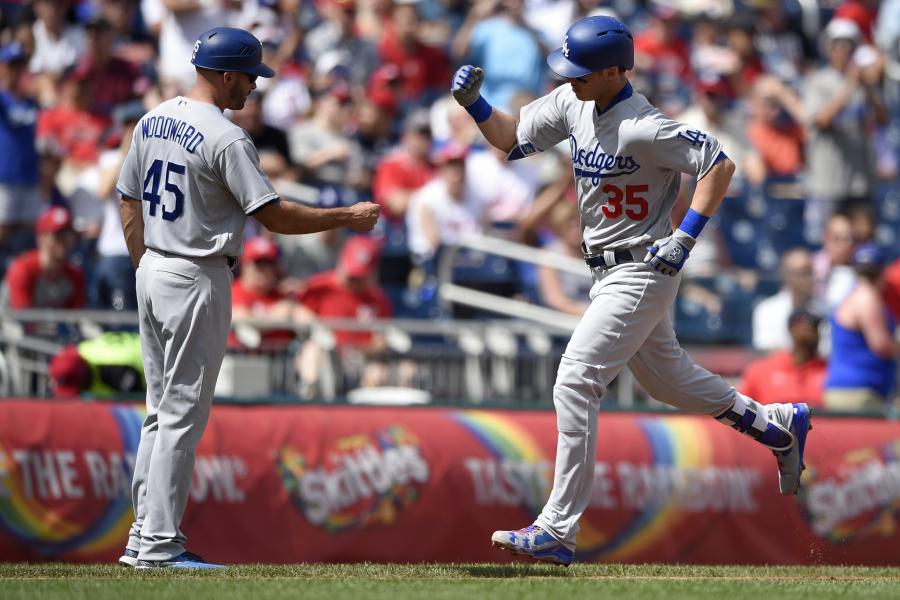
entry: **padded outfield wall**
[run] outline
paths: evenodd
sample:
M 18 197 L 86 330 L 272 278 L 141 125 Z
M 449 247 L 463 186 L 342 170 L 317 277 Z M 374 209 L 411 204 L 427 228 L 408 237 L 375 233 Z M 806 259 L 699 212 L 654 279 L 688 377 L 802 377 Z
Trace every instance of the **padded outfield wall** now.
M 556 426 L 553 412 L 333 406 L 216 406 L 198 453 L 189 505 L 183 525 L 191 550 L 225 563 L 506 561 L 509 555 L 490 548 L 492 530 L 529 525 L 547 497 L 552 478 Z M 582 520 L 577 555 L 579 560 L 626 562 L 842 564 L 900 564 L 900 423 L 872 419 L 816 418 L 807 451 L 807 470 L 801 495 L 787 498 L 778 495 L 776 465 L 770 452 L 709 418 L 631 413 L 602 413 L 592 504 Z M 130 477 L 144 412 L 138 404 L 0 400 L 0 561 L 113 561 L 120 555 L 131 518 Z

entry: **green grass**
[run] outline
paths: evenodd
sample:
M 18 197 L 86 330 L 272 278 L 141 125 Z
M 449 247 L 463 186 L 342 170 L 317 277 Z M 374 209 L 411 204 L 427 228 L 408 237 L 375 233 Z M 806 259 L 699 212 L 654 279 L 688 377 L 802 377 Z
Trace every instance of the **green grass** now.
M 550 565 L 519 562 L 511 564 L 427 564 L 423 565 L 337 564 L 277 566 L 265 565 L 242 565 L 215 572 L 139 571 L 107 565 L 33 564 L 0 564 L 0 596 L 3 600 L 38 599 L 133 600 L 171 598 L 181 600 L 272 599 L 276 598 L 333 599 L 337 598 L 402 600 L 410 598 L 478 600 L 482 598 L 527 600 L 547 598 L 581 600 L 601 598 L 651 599 L 700 599 L 749 600 L 855 598 L 900 598 L 900 569 L 856 567 L 794 567 L 623 565 L 577 564 L 567 569 Z

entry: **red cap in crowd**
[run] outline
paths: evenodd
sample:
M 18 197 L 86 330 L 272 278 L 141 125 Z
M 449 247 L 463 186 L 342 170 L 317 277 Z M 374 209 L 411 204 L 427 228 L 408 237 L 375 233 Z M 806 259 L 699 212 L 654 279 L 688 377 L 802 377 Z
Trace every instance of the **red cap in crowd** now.
M 70 345 L 65 347 L 62 351 L 51 359 L 49 366 L 49 373 L 56 397 L 77 397 L 81 392 L 89 387 L 91 373 L 89 364 L 79 353 L 76 346 Z
M 55 233 L 72 228 L 72 218 L 70 212 L 64 207 L 55 206 L 47 209 L 39 217 L 36 224 L 36 234 L 41 235 L 49 233 Z
M 712 77 L 708 78 L 702 78 L 697 81 L 696 88 L 699 92 L 711 94 L 718 97 L 729 98 L 734 96 L 734 90 L 726 79 L 719 77 Z
M 364 236 L 354 236 L 347 241 L 342 249 L 340 257 L 340 268 L 348 277 L 361 278 L 370 275 L 377 267 L 380 257 L 380 244 L 372 238 Z
M 244 260 L 254 262 L 262 260 L 277 262 L 279 255 L 279 249 L 277 245 L 267 238 L 261 237 L 257 237 L 249 240 L 245 243 L 244 250 Z
M 330 95 L 341 103 L 349 102 L 352 98 L 352 92 L 350 87 L 346 84 L 342 82 L 338 82 L 330 88 Z
M 453 161 L 464 161 L 468 153 L 468 148 L 459 144 L 453 142 L 449 142 L 436 151 L 434 158 L 434 162 L 438 165 L 443 165 Z

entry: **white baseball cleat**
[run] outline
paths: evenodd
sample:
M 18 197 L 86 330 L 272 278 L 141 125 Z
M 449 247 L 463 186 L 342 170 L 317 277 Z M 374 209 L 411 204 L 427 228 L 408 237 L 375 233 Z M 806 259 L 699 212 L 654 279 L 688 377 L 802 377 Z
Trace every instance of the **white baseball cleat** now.
M 123 566 L 130 567 L 136 567 L 138 560 L 138 552 L 127 548 L 123 551 L 123 555 L 118 559 L 118 564 Z
M 794 403 L 793 412 L 789 430 L 794 437 L 794 443 L 786 450 L 780 452 L 773 451 L 778 463 L 779 477 L 779 488 L 782 495 L 795 495 L 799 489 L 801 476 L 805 466 L 803 459 L 807 434 L 812 429 L 810 409 L 806 403 Z
M 568 566 L 574 561 L 574 551 L 568 548 L 547 532 L 538 526 L 532 525 L 522 529 L 513 531 L 495 531 L 491 538 L 493 546 L 506 550 L 516 555 L 526 556 L 542 561 Z

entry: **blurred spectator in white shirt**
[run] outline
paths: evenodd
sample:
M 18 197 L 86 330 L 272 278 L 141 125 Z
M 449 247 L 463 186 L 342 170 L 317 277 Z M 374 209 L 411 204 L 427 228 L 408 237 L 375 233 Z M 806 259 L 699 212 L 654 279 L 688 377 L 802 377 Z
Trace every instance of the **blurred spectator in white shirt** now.
M 437 177 L 412 195 L 407 215 L 408 239 L 410 251 L 418 261 L 423 262 L 432 258 L 441 246 L 455 244 L 465 236 L 483 231 L 485 210 L 480 197 L 466 181 L 465 159 L 468 149 L 450 144 L 446 146 L 437 153 L 435 161 L 439 166 Z
M 787 349 L 791 347 L 791 339 L 788 327 L 788 319 L 793 310 L 802 309 L 821 316 L 824 312 L 820 302 L 815 299 L 814 294 L 815 289 L 811 256 L 808 250 L 801 248 L 794 248 L 783 255 L 780 268 L 780 276 L 783 288 L 777 294 L 761 301 L 753 310 L 753 348 L 762 351 L 769 351 Z

